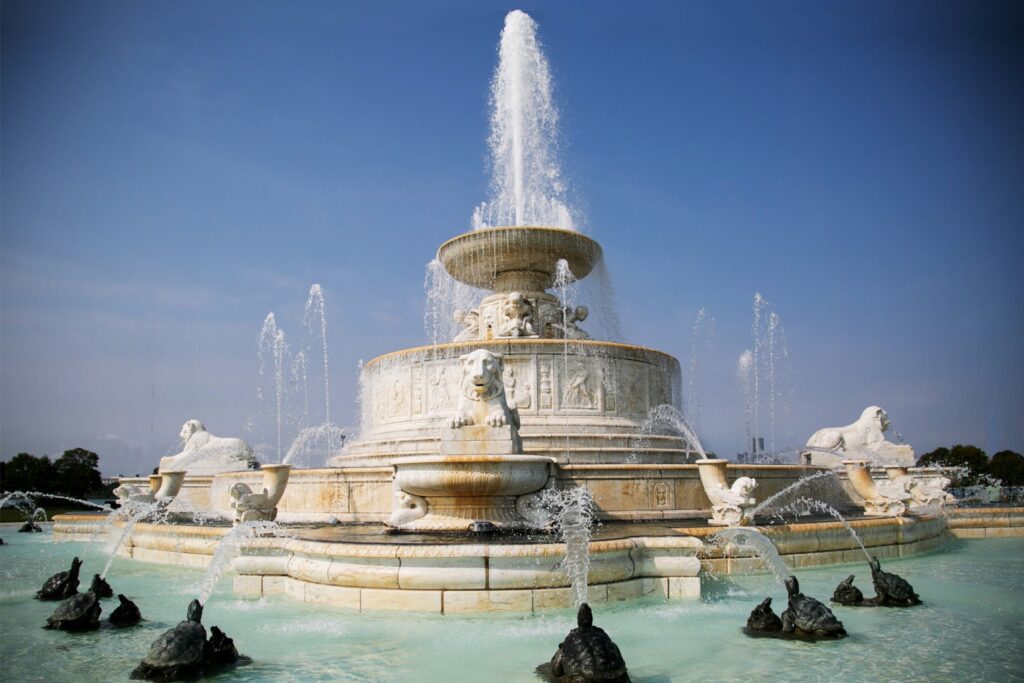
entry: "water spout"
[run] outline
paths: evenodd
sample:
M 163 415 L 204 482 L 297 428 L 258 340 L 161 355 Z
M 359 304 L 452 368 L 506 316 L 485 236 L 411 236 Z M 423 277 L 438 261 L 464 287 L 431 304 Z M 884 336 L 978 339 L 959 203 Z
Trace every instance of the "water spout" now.
M 541 494 L 542 506 L 551 512 L 555 529 L 566 546 L 565 555 L 562 564 L 570 583 L 574 607 L 578 608 L 587 601 L 588 579 L 590 564 L 589 546 L 594 515 L 594 503 L 589 491 L 581 487 L 560 490 L 548 489 Z
M 739 548 L 749 548 L 759 557 L 782 585 L 792 573 L 769 538 L 759 531 L 749 527 L 731 527 L 718 532 L 711 540 L 716 543 L 728 542 Z
M 491 197 L 474 211 L 473 224 L 474 229 L 507 225 L 521 226 L 536 225 L 574 229 L 572 214 L 564 199 L 566 193 L 557 157 L 558 143 L 558 111 L 552 99 L 552 80 L 548 63 L 537 37 L 537 24 L 525 12 L 515 10 L 507 14 L 499 45 L 499 61 L 492 80 L 490 103 L 490 135 Z

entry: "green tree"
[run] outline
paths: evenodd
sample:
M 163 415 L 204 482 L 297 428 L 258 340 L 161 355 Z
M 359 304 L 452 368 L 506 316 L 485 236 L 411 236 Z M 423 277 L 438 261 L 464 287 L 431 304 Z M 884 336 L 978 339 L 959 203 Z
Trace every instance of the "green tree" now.
M 78 498 L 84 498 L 90 493 L 100 491 L 103 487 L 98 465 L 99 456 L 95 453 L 81 448 L 75 448 L 64 453 L 54 464 L 56 471 L 58 493 Z
M 47 456 L 37 457 L 28 453 L 20 453 L 6 462 L 0 462 L 0 490 L 11 492 L 18 491 L 25 491 L 54 492 L 56 483 L 56 472 L 54 464 Z
M 950 448 L 941 447 L 930 452 L 924 454 L 917 460 L 917 465 L 922 467 L 929 466 L 956 467 L 966 468 L 965 474 L 957 480 L 953 482 L 954 486 L 968 486 L 978 484 L 982 475 L 987 474 L 988 458 L 984 451 L 976 446 L 958 444 Z
M 987 471 L 991 476 L 1001 480 L 1004 486 L 1024 486 L 1024 456 L 1013 451 L 1005 450 L 999 452 L 992 456 L 991 460 L 988 464 Z

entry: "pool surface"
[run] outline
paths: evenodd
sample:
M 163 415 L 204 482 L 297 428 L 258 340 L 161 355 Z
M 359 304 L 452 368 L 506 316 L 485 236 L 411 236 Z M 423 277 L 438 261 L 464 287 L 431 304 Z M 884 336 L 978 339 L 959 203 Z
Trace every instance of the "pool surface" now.
M 785 590 L 770 575 L 704 577 L 704 599 L 691 602 L 640 601 L 599 605 L 594 619 L 620 646 L 634 682 L 703 681 L 1024 681 L 1024 539 L 951 541 L 939 552 L 884 563 L 884 568 L 908 578 L 925 603 L 909 609 L 833 607 L 851 635 L 843 641 L 815 643 L 746 638 L 740 631 L 752 607 L 771 594 L 777 614 L 785 608 Z M 533 668 L 550 658 L 576 618 L 569 610 L 523 615 L 461 616 L 385 613 L 349 613 L 279 597 L 243 601 L 231 595 L 231 577 L 224 578 L 203 612 L 205 626 L 219 625 L 254 662 L 211 679 L 219 681 L 536 681 Z M 52 542 L 50 534 L 19 534 L 5 525 L 0 555 L 0 677 L 4 681 L 124 681 L 160 633 L 184 618 L 187 603 L 196 593 L 204 572 L 116 558 L 108 578 L 114 590 L 134 598 L 147 620 L 138 628 L 74 634 L 41 629 L 57 604 L 37 601 L 31 596 L 51 574 L 68 568 L 73 555 L 83 558 L 82 589 L 106 562 L 103 543 Z M 798 570 L 803 592 L 826 602 L 838 581 L 855 572 L 859 588 L 871 594 L 867 564 Z M 116 598 L 103 601 L 103 620 L 117 604 Z

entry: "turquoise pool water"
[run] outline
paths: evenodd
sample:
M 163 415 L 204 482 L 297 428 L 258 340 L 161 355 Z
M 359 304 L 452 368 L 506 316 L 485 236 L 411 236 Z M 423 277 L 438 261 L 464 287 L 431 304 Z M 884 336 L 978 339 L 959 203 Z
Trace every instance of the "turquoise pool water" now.
M 595 619 L 619 644 L 635 682 L 704 681 L 1024 681 L 1024 538 L 950 542 L 942 551 L 914 558 L 888 561 L 884 566 L 910 580 L 926 604 L 910 609 L 833 608 L 852 636 L 842 641 L 815 644 L 747 638 L 739 631 L 751 609 L 767 595 L 773 595 L 777 613 L 784 609 L 786 591 L 768 575 L 706 579 L 704 600 L 669 603 L 649 601 L 596 606 Z M 225 578 L 205 608 L 204 624 L 221 626 L 253 663 L 210 680 L 224 681 L 402 681 L 455 683 L 465 681 L 535 681 L 533 667 L 549 658 L 575 619 L 568 610 L 534 615 L 446 616 L 348 613 L 280 598 L 241 600 L 230 595 L 230 578 Z M 75 554 L 86 560 L 82 572 L 84 586 L 106 561 L 101 543 L 53 542 L 47 534 L 16 534 L 9 526 L 0 532 L 6 544 L 0 548 L 0 679 L 6 681 L 123 681 L 162 631 L 180 621 L 204 573 L 200 571 L 116 559 L 108 577 L 113 589 L 133 597 L 148 620 L 136 629 L 72 634 L 41 629 L 56 604 L 37 601 L 31 597 L 49 575 L 66 568 Z M 867 592 L 870 582 L 866 564 L 797 571 L 804 593 L 826 601 L 836 584 L 851 572 L 858 575 L 857 584 Z M 116 604 L 116 599 L 104 601 L 104 619 Z

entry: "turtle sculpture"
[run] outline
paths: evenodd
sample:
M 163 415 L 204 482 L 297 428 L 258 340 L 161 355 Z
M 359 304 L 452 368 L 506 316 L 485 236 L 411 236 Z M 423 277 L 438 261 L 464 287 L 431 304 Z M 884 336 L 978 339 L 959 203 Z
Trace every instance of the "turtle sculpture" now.
M 228 666 L 238 661 L 240 655 L 234 645 L 233 640 L 216 626 L 212 626 L 210 638 L 208 644 L 206 656 L 208 662 L 216 666 Z
M 549 664 L 538 667 L 538 671 L 549 680 L 561 683 L 581 683 L 595 681 L 610 683 L 631 683 L 626 666 L 619 649 L 603 629 L 593 625 L 593 614 L 588 604 L 583 603 L 578 610 L 577 627 L 570 631 Z
M 834 615 L 830 609 L 816 599 L 805 596 L 800 592 L 798 580 L 792 575 L 785 580 L 788 596 L 788 607 L 781 615 L 783 633 L 795 637 L 809 640 L 842 638 L 847 635 L 843 625 Z
M 875 599 L 877 604 L 885 606 L 897 606 L 904 607 L 917 605 L 921 603 L 919 597 L 914 591 L 912 586 L 900 576 L 881 570 L 877 557 L 871 557 L 869 564 L 871 569 L 872 579 L 877 596 Z
M 71 570 L 59 572 L 48 579 L 41 589 L 36 594 L 36 598 L 42 600 L 63 600 L 77 593 L 79 582 L 79 570 L 83 562 L 76 556 L 72 561 Z
M 845 606 L 853 606 L 874 605 L 874 601 L 865 598 L 861 590 L 854 586 L 853 581 L 856 575 L 850 575 L 838 585 L 833 593 L 832 602 Z
M 99 628 L 99 617 L 102 610 L 98 596 L 91 591 L 73 595 L 60 603 L 53 613 L 47 620 L 46 628 L 73 631 L 84 631 Z
M 94 574 L 89 591 L 94 592 L 100 599 L 113 597 L 113 592 L 108 582 L 98 574 Z
M 25 533 L 42 533 L 42 528 L 33 521 L 28 519 L 18 530 L 18 532 Z
M 143 660 L 131 673 L 131 678 L 158 681 L 170 681 L 199 676 L 236 663 L 239 658 L 232 641 L 217 628 L 213 628 L 214 640 L 210 641 L 201 622 L 203 607 L 199 600 L 192 600 L 187 611 L 187 619 L 158 637 Z
M 782 620 L 774 612 L 771 608 L 772 597 L 768 597 L 756 607 L 752 611 L 748 618 L 746 626 L 743 630 L 747 635 L 755 636 L 772 635 L 777 635 L 781 633 L 783 626 Z
M 108 619 L 111 625 L 115 627 L 124 627 L 133 626 L 139 623 L 142 619 L 141 613 L 137 606 L 123 594 L 118 594 L 119 606 L 113 610 Z

